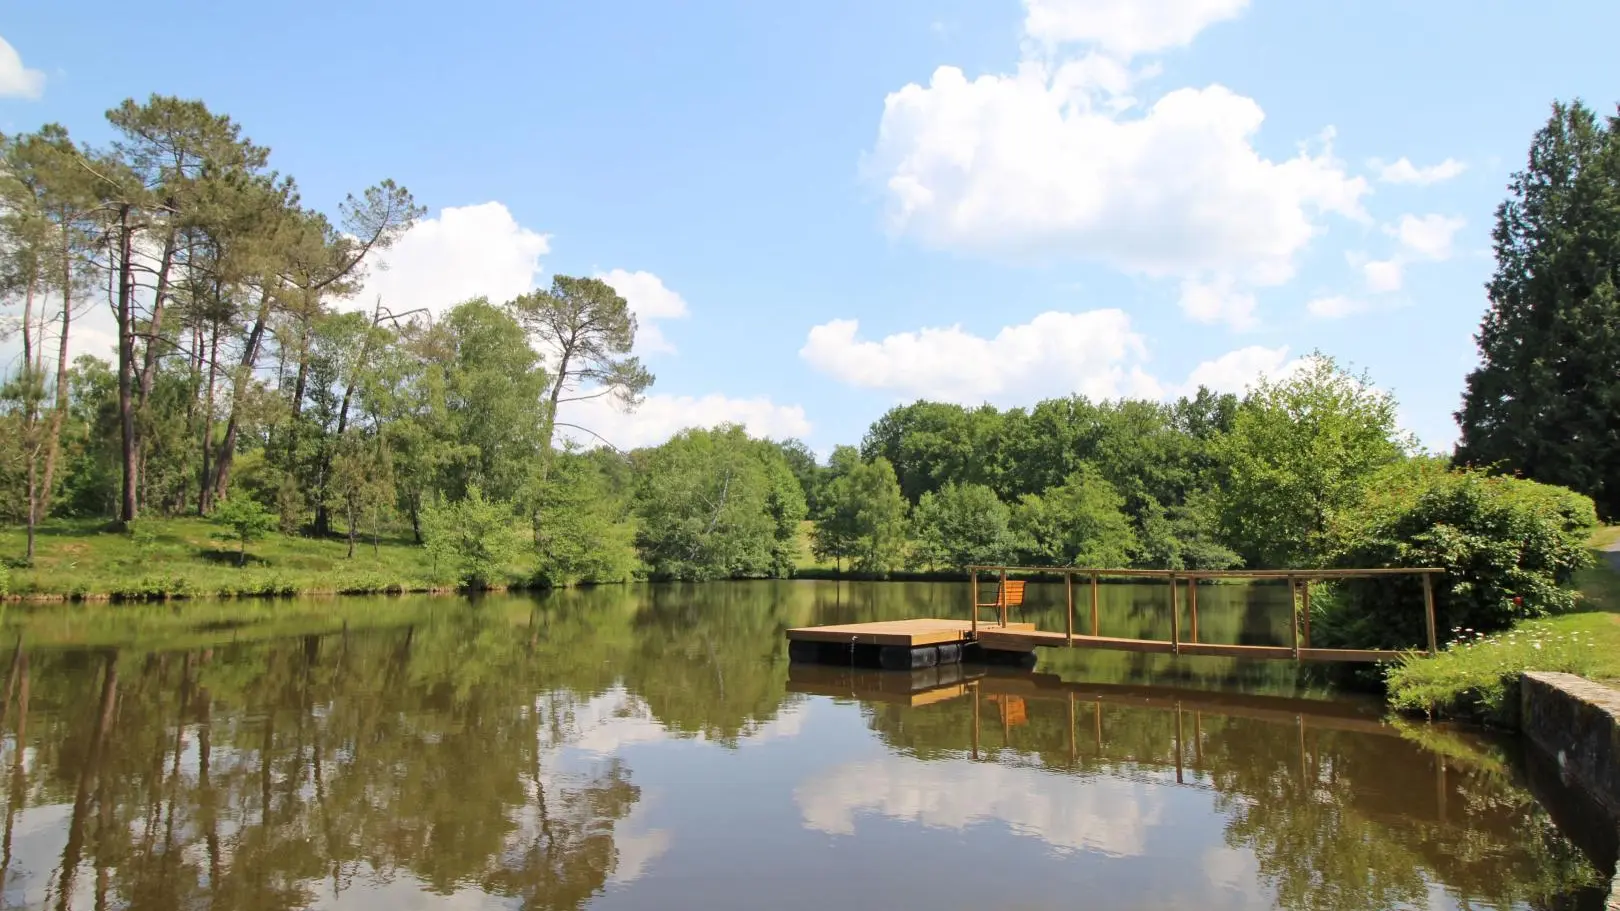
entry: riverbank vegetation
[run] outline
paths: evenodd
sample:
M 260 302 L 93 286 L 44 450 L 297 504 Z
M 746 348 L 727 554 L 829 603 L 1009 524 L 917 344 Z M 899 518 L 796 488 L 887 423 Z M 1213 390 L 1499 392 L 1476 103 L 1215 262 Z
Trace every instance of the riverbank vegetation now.
M 637 323 L 625 300 L 602 280 L 566 277 L 508 301 L 446 301 L 443 313 L 393 311 L 385 300 L 354 301 L 368 268 L 422 213 L 408 191 L 386 179 L 326 214 L 309 209 L 237 123 L 195 102 L 155 96 L 108 112 L 115 141 L 100 149 L 79 144 L 59 125 L 5 138 L 0 150 L 0 283 L 23 353 L 0 394 L 0 517 L 18 528 L 2 537 L 13 595 L 152 597 L 207 593 L 277 593 L 783 577 L 814 566 L 871 575 L 951 571 L 973 562 L 1183 568 L 1440 565 L 1449 570 L 1437 593 L 1442 628 L 1489 630 L 1569 610 L 1600 485 L 1567 475 L 1581 493 L 1464 464 L 1482 454 L 1487 417 L 1471 416 L 1463 461 L 1423 452 L 1398 426 L 1393 395 L 1319 353 L 1235 396 L 1201 388 L 1174 401 L 1056 399 L 1010 409 L 921 401 L 891 409 L 859 441 L 820 459 L 802 442 L 754 439 L 738 426 L 687 429 L 659 445 L 624 453 L 570 418 L 569 403 L 603 396 L 632 411 L 656 379 L 631 352 Z M 1419 592 L 1384 582 L 1345 586 L 1316 599 L 1318 644 L 1415 645 L 1423 642 Z M 1545 288 L 1511 281 L 1541 184 L 1524 177 L 1502 212 L 1490 339 L 1514 301 L 1540 307 Z M 85 309 L 103 305 L 118 317 L 113 360 L 68 354 Z M 1538 143 L 1593 128 L 1575 108 L 1560 108 Z
M 1576 577 L 1575 612 L 1542 619 L 1527 620 L 1498 631 L 1460 627 L 1453 630 L 1453 641 L 1435 657 L 1415 655 L 1390 671 L 1388 679 L 1391 706 L 1409 713 L 1476 720 L 1508 728 L 1516 724 L 1518 678 L 1527 671 L 1565 672 L 1620 686 L 1620 574 L 1601 551 L 1620 538 L 1620 527 L 1612 526 L 1597 530 L 1588 540 L 1594 560 Z

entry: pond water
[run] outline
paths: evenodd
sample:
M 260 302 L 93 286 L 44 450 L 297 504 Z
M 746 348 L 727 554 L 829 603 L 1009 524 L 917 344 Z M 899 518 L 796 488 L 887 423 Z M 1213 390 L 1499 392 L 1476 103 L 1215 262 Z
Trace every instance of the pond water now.
M 1455 729 L 1384 723 L 1378 706 L 1299 678 L 1293 664 L 1048 650 L 1035 674 L 959 666 L 902 675 L 788 664 L 785 628 L 912 616 L 964 616 L 963 584 L 756 583 L 624 587 L 483 599 L 373 598 L 9 610 L 4 642 L 22 644 L 9 660 L 0 759 L 4 820 L 0 906 L 29 908 L 452 909 L 897 908 L 990 909 L 1599 907 L 1615 846 L 1589 809 L 1518 748 Z M 1286 593 L 1265 585 L 1216 587 L 1200 592 L 1202 636 L 1209 641 L 1282 642 Z M 1104 635 L 1167 635 L 1166 592 L 1136 585 L 1103 587 Z M 1031 586 L 1031 614 L 1045 628 L 1062 629 L 1062 586 Z

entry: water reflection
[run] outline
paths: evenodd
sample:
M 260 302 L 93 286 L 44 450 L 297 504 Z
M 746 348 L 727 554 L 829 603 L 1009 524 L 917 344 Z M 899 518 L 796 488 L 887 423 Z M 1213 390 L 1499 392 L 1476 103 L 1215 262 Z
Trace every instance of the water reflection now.
M 1105 656 L 1052 655 L 1058 674 L 1018 675 L 949 667 L 906 676 L 787 665 L 783 630 L 796 625 L 944 612 L 956 586 L 758 585 L 599 590 L 539 598 L 292 603 L 229 629 L 209 629 L 236 605 L 129 610 L 102 628 L 68 612 L 44 613 L 8 629 L 26 646 L 1 659 L 7 669 L 0 763 L 5 803 L 0 905 L 37 908 L 590 908 L 903 906 L 1044 907 L 1203 904 L 1215 907 L 1337 908 L 1491 906 L 1587 899 L 1598 872 L 1529 795 L 1508 753 L 1468 737 L 1419 744 L 1356 703 L 1295 699 L 1298 687 L 1278 670 L 1212 660 L 1179 666 L 1183 675 L 1228 686 L 1207 692 L 1150 685 L 1153 667 Z M 1236 597 L 1224 614 L 1206 600 L 1209 635 L 1244 635 L 1256 611 Z M 1108 623 L 1152 622 L 1149 592 L 1120 597 Z

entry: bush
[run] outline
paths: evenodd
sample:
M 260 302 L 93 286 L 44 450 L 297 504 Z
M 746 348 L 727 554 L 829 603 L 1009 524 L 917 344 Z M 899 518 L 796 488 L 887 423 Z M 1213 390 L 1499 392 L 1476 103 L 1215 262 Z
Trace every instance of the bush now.
M 421 529 L 425 547 L 433 561 L 434 573 L 451 573 L 463 585 L 472 589 L 484 589 L 504 573 L 523 545 L 514 526 L 515 516 L 509 504 L 496 500 L 487 500 L 478 486 L 472 485 L 463 499 L 452 504 L 427 504 L 421 512 Z
M 1391 465 L 1374 475 L 1363 504 L 1335 521 L 1333 565 L 1346 568 L 1435 566 L 1447 571 L 1434 582 L 1437 625 L 1443 641 L 1464 628 L 1485 634 L 1502 630 L 1520 621 L 1573 610 L 1577 596 L 1566 584 L 1589 560 L 1584 541 L 1597 520 L 1591 499 L 1565 489 L 1509 477 L 1493 477 L 1474 470 L 1452 470 L 1436 459 L 1422 458 Z M 1414 577 L 1347 581 L 1321 602 L 1318 644 L 1401 649 L 1426 643 L 1421 581 Z

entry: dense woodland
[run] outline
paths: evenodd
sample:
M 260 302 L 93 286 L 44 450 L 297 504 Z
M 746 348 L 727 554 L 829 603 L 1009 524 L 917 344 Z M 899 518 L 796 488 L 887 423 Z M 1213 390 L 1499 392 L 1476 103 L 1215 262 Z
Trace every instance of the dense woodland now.
M 101 149 L 76 143 L 60 125 L 5 138 L 0 153 L 0 287 L 20 356 L 9 365 L 0 418 L 0 516 L 29 528 L 24 564 L 33 556 L 35 528 L 50 519 L 100 519 L 131 535 L 151 517 L 211 515 L 247 548 L 262 533 L 347 538 L 350 553 L 381 537 L 417 542 L 436 569 L 473 587 L 497 581 L 517 553 L 532 556 L 535 584 L 793 575 L 808 549 L 840 571 L 946 570 L 974 563 L 1218 568 L 1431 563 L 1468 568 L 1474 581 L 1454 595 L 1482 613 L 1539 613 L 1562 606 L 1557 583 L 1583 560 L 1578 532 L 1597 521 L 1589 495 L 1614 516 L 1620 419 L 1620 296 L 1620 131 L 1578 104 L 1556 108 L 1498 215 L 1496 272 L 1480 340 L 1484 363 L 1468 380 L 1458 456 L 1422 453 L 1397 427 L 1393 397 L 1319 353 L 1295 374 L 1230 396 L 1204 390 L 1174 402 L 1064 398 L 1006 410 L 921 401 L 885 413 L 857 446 L 839 447 L 823 465 L 802 442 L 752 439 L 739 427 L 688 430 L 657 447 L 623 453 L 563 420 L 572 401 L 609 395 L 631 409 L 655 379 L 630 352 L 636 323 L 624 300 L 603 281 L 565 277 L 511 301 L 447 302 L 443 314 L 392 311 L 387 300 L 356 300 L 368 268 L 422 213 L 406 189 L 386 179 L 350 197 L 330 216 L 305 207 L 296 186 L 234 122 L 197 102 L 154 96 L 107 112 L 116 139 Z M 117 319 L 117 358 L 69 357 L 84 314 L 107 306 Z M 1525 532 L 1530 543 L 1511 555 L 1478 544 Z

